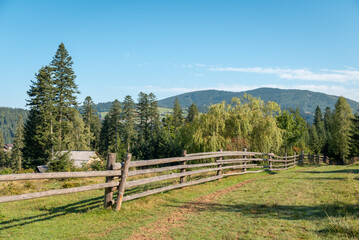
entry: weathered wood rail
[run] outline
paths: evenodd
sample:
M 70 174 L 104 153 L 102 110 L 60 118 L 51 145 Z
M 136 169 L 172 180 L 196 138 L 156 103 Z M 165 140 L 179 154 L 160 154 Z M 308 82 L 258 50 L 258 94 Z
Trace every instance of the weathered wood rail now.
M 131 154 L 127 154 L 125 161 L 121 163 L 115 163 L 116 154 L 109 154 L 106 171 L 68 172 L 38 173 L 0 175 L 0 181 L 11 181 L 45 179 L 77 178 L 100 177 L 106 177 L 106 183 L 96 184 L 85 186 L 63 189 L 9 196 L 0 197 L 0 203 L 24 200 L 79 192 L 102 189 L 105 189 L 104 207 L 110 209 L 114 207 L 118 212 L 123 201 L 127 201 L 162 192 L 184 187 L 216 180 L 229 176 L 267 171 L 277 171 L 286 170 L 294 167 L 299 163 L 318 163 L 321 161 L 326 161 L 324 157 L 303 154 L 290 156 L 277 156 L 272 153 L 247 152 L 245 148 L 244 151 L 225 151 L 187 154 L 185 151 L 182 157 L 177 157 L 147 160 L 131 161 Z M 124 196 L 125 190 L 144 185 L 165 181 L 178 179 L 178 183 L 169 182 L 170 185 L 153 189 L 130 195 Z M 117 200 L 114 202 L 113 195 L 118 189 Z M 141 176 L 141 179 L 130 179 L 135 176 Z

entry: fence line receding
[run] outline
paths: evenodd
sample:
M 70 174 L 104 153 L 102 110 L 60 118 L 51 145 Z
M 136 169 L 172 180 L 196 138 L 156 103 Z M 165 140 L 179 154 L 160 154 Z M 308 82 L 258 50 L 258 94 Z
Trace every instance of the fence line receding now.
M 105 189 L 104 207 L 110 209 L 114 207 L 119 211 L 123 202 L 158 193 L 175 189 L 220 179 L 229 176 L 267 171 L 280 171 L 289 169 L 294 167 L 298 164 L 307 162 L 312 163 L 326 162 L 326 158 L 321 156 L 307 155 L 302 154 L 290 156 L 278 156 L 272 153 L 247 152 L 245 148 L 244 151 L 225 151 L 187 154 L 184 150 L 183 157 L 178 157 L 135 161 L 131 161 L 131 154 L 127 154 L 125 161 L 121 163 L 115 163 L 116 155 L 109 153 L 106 171 L 68 172 L 38 173 L 18 174 L 0 175 L 0 182 L 5 181 L 33 180 L 38 179 L 80 178 L 97 177 L 106 177 L 106 183 L 96 184 L 78 187 L 17 195 L 0 197 L 0 203 L 24 200 L 79 192 L 102 189 Z M 159 182 L 168 180 L 172 180 L 168 185 L 124 196 L 126 190 L 140 186 Z M 114 192 L 118 190 L 118 196 L 116 202 L 114 199 Z M 135 176 L 143 177 L 139 179 L 130 179 Z M 179 181 L 172 181 L 177 178 Z

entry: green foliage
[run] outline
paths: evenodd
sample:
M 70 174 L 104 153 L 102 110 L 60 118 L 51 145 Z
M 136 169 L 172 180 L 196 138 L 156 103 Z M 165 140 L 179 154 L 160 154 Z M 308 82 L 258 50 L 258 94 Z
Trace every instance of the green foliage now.
M 359 115 L 357 114 L 353 117 L 352 122 L 352 128 L 350 132 L 351 136 L 350 141 L 350 157 L 359 156 Z
M 49 171 L 56 172 L 65 172 L 72 171 L 74 168 L 73 162 L 70 158 L 70 152 L 57 152 L 59 153 L 55 154 L 54 158 L 49 161 L 48 166 Z
M 22 117 L 23 116 L 19 115 L 18 126 L 17 124 L 15 139 L 14 138 L 13 148 L 11 152 L 12 164 L 13 162 L 13 168 L 19 171 L 22 169 L 22 152 L 24 145 L 24 130 Z
M 56 144 L 57 137 L 54 133 L 55 123 L 54 88 L 51 76 L 51 71 L 49 67 L 42 67 L 39 71 L 39 73 L 35 75 L 37 81 L 33 81 L 29 91 L 27 92 L 30 98 L 27 105 L 30 106 L 30 113 L 24 127 L 24 150 L 23 148 L 24 162 L 26 167 L 34 167 L 37 165 L 43 165 L 46 161 L 53 153 L 53 149 Z
M 276 103 L 270 102 L 265 103 L 261 100 L 253 97 L 249 95 L 245 95 L 242 99 L 234 98 L 231 105 L 224 102 L 220 104 L 212 105 L 207 113 L 201 115 L 192 122 L 183 128 L 180 135 L 182 143 L 189 152 L 214 151 L 221 149 L 231 148 L 233 150 L 241 150 L 232 148 L 239 144 L 233 144 L 235 141 L 243 143 L 240 147 L 246 147 L 249 151 L 275 152 L 280 148 L 282 140 L 281 137 L 281 131 L 277 126 L 275 117 L 280 112 L 280 108 Z
M 51 74 L 53 81 L 53 85 L 55 89 L 54 94 L 54 105 L 56 108 L 57 113 L 56 116 L 56 126 L 55 130 L 57 134 L 57 150 L 62 150 L 65 148 L 63 144 L 65 138 L 69 135 L 70 131 L 69 132 L 70 127 L 68 125 L 70 124 L 73 111 L 72 107 L 77 106 L 77 98 L 76 94 L 79 94 L 78 88 L 75 82 L 76 75 L 74 73 L 72 66 L 73 64 L 72 59 L 69 55 L 63 43 L 61 43 L 58 48 L 53 59 L 50 64 L 51 70 Z
M 0 107 L 0 132 L 2 133 L 3 137 L 3 144 L 9 144 L 13 143 L 16 131 L 16 127 L 19 119 L 18 116 L 21 115 L 23 119 L 27 119 L 27 117 L 29 113 L 29 111 L 24 109 Z
M 338 164 L 344 164 L 350 152 L 350 132 L 352 129 L 352 123 L 353 115 L 352 110 L 344 97 L 340 97 L 335 105 L 335 109 L 333 113 L 331 128 L 331 137 L 329 146 L 330 146 Z
M 66 149 L 73 150 L 90 150 L 90 147 L 87 140 L 91 139 L 91 135 L 90 128 L 87 127 L 83 121 L 78 111 L 74 110 L 73 109 L 72 114 L 72 115 L 68 124 L 67 125 L 68 129 L 68 133 L 65 137 L 63 141 L 63 145 L 64 145 Z
M 24 146 L 23 150 L 24 162 L 24 166 L 34 168 L 38 165 L 43 165 L 51 159 L 54 159 L 54 154 L 65 149 L 74 150 L 83 150 L 90 149 L 89 143 L 92 138 L 91 133 L 91 127 L 85 125 L 77 110 L 73 107 L 77 107 L 77 97 L 78 91 L 75 82 L 76 77 L 72 68 L 72 59 L 69 55 L 63 43 L 61 43 L 49 66 L 42 67 L 35 76 L 36 81 L 33 81 L 28 92 L 29 97 L 28 104 L 30 108 L 30 114 L 24 126 Z
M 126 147 L 127 145 L 127 152 L 130 152 L 132 148 L 131 147 L 134 143 L 136 136 L 135 128 L 136 112 L 136 105 L 133 100 L 131 96 L 127 95 L 124 100 L 123 105 L 123 109 L 121 115 L 122 126 L 123 134 L 123 141 L 125 145 Z
M 196 104 L 194 103 L 193 102 L 189 108 L 188 113 L 186 120 L 186 122 L 190 123 L 195 120 L 198 116 L 199 115 L 199 111 Z
M 285 153 L 292 154 L 299 151 L 305 150 L 305 137 L 307 130 L 308 132 L 307 126 L 305 120 L 301 116 L 298 109 L 296 111 L 290 110 L 291 111 L 284 110 L 277 118 L 277 124 L 280 129 L 282 129 L 283 139 L 283 144 L 281 150 L 282 155 Z
M 88 134 L 87 141 L 87 148 L 91 149 L 92 150 L 96 150 L 99 146 L 99 138 L 101 126 L 100 119 L 95 109 L 95 105 L 90 96 L 87 96 L 84 103 L 82 112 L 83 120 L 85 124 L 85 128 L 89 129 L 90 133 Z
M 174 127 L 175 130 L 183 125 L 182 109 L 179 102 L 178 98 L 176 98 L 174 103 L 173 110 L 173 114 L 172 123 Z
M 14 172 L 12 168 L 6 167 L 8 168 L 1 168 L 0 171 L 0 175 L 13 174 Z

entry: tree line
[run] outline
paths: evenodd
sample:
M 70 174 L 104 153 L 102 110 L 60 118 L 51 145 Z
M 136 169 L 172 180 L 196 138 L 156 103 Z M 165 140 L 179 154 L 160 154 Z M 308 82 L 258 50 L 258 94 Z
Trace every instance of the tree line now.
M 78 107 L 77 95 L 80 93 L 75 82 L 76 76 L 72 67 L 73 61 L 62 42 L 50 63 L 39 70 L 30 86 L 27 103 L 30 109 L 28 118 L 24 123 L 19 119 L 11 153 L 0 152 L 0 168 L 8 167 L 16 170 L 35 168 L 39 165 L 60 166 L 64 169 L 69 166 L 69 159 L 59 152 L 74 150 L 95 150 L 105 159 L 108 152 L 117 153 L 118 161 L 124 158 L 127 152 L 131 152 L 135 159 L 150 159 L 177 156 L 181 155 L 183 149 L 194 152 L 225 150 L 241 150 L 246 147 L 249 151 L 273 152 L 278 154 L 308 152 L 325 155 L 331 157 L 332 163 L 343 164 L 351 157 L 359 154 L 359 115 L 353 115 L 352 110 L 344 98 L 340 96 L 333 111 L 329 108 L 325 109 L 324 116 L 318 106 L 316 110 L 313 124 L 308 124 L 301 116 L 298 109 L 282 110 L 278 104 L 270 101 L 266 102 L 248 95 L 238 98 L 233 98 L 231 102 L 211 105 L 207 113 L 200 113 L 193 103 L 185 114 L 176 98 L 172 114 L 168 114 L 162 119 L 159 114 L 157 99 L 153 93 L 140 92 L 136 103 L 131 96 L 126 96 L 122 102 L 116 99 L 102 122 L 91 96 L 86 97 L 82 107 Z M 0 144 L 4 145 L 3 137 L 0 130 Z

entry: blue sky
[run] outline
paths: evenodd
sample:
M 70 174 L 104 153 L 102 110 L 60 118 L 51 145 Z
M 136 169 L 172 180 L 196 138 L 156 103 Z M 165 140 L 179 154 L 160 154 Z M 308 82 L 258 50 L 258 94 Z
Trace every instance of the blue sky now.
M 351 0 L 270 1 L 266 0 L 230 1 L 197 0 L 165 1 L 147 0 L 97 1 L 32 1 L 0 0 L 0 106 L 17 107 L 25 107 L 27 96 L 26 92 L 37 71 L 52 60 L 59 44 L 63 42 L 73 59 L 75 71 L 80 92 L 79 101 L 83 101 L 86 96 L 91 96 L 96 103 L 123 99 L 127 95 L 132 95 L 136 99 L 139 92 L 154 92 L 159 99 L 194 90 L 213 89 L 240 91 L 264 87 L 275 87 L 287 89 L 304 89 L 342 96 L 359 101 L 359 1 Z

